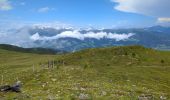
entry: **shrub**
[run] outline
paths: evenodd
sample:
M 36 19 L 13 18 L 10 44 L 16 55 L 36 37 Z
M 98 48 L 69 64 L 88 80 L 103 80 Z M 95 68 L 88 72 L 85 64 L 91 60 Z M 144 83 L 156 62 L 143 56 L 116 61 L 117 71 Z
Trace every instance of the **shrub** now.
M 125 53 L 126 57 L 128 54 L 126 51 Z
M 161 60 L 162 65 L 164 63 L 166 62 L 163 60 Z
M 90 64 L 86 63 L 84 66 L 84 69 L 90 68 L 91 67 Z
M 110 66 L 109 62 L 107 65 L 108 66 Z
M 132 53 L 132 57 L 135 57 L 137 55 L 134 53 Z

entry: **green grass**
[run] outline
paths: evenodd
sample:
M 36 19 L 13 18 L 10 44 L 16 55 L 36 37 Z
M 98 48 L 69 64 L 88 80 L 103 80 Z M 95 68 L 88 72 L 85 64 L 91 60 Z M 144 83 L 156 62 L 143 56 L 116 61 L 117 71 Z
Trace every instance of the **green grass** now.
M 143 94 L 148 95 L 153 95 L 154 99 L 159 100 L 160 96 L 167 97 L 165 98 L 170 99 L 170 52 L 164 51 L 158 51 L 150 49 L 145 48 L 140 46 L 129 46 L 125 47 L 115 47 L 105 48 L 89 49 L 73 53 L 60 55 L 42 55 L 26 53 L 12 52 L 13 51 L 0 50 L 0 76 L 3 75 L 4 79 L 3 84 L 10 84 L 14 83 L 19 79 L 23 85 L 22 89 L 22 93 L 0 93 L 0 99 L 4 99 L 33 100 L 62 99 L 60 100 L 80 99 L 82 98 L 98 100 L 136 100 L 139 96 Z M 55 68 L 49 69 L 45 67 L 41 67 L 40 64 L 46 64 L 49 60 L 55 60 Z M 33 64 L 35 68 L 33 72 Z

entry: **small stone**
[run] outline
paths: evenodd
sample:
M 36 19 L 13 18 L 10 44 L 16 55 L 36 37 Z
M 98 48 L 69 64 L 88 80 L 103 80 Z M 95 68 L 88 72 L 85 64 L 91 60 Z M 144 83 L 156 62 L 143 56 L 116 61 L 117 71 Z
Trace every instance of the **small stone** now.
M 82 93 L 77 97 L 81 100 L 85 100 L 90 99 L 88 94 L 84 94 Z
M 80 89 L 81 91 L 85 91 L 86 89 L 81 87 Z
M 103 91 L 101 93 L 102 97 L 103 96 L 107 95 L 107 92 Z
M 56 79 L 52 78 L 51 80 L 54 82 L 56 82 Z
M 167 100 L 167 98 L 163 96 L 160 96 L 160 100 Z
M 42 87 L 44 88 L 45 86 L 43 83 Z
M 147 95 L 143 94 L 140 96 L 138 96 L 138 100 L 153 100 L 153 95 Z

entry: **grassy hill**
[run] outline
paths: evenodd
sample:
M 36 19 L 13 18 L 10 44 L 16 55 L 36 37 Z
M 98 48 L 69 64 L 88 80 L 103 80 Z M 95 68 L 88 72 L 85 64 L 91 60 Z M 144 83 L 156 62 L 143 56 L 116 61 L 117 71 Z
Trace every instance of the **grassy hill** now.
M 61 52 L 63 51 L 50 49 L 42 48 L 24 48 L 12 45 L 4 44 L 0 44 L 0 49 L 8 50 L 9 51 L 13 51 L 25 53 L 30 53 L 43 54 L 56 54 Z
M 103 48 L 99 48 L 89 49 L 74 53 L 66 55 L 63 56 L 63 59 L 69 64 L 73 64 L 73 65 L 77 64 L 78 65 L 83 64 L 86 62 L 90 64 L 94 64 L 94 67 L 96 64 L 100 64 L 96 66 L 115 65 L 125 65 L 123 66 L 132 65 L 158 65 L 162 66 L 164 65 L 168 65 L 170 64 L 170 60 L 169 55 L 170 57 L 170 52 L 164 51 L 159 51 L 147 48 L 145 48 L 141 46 L 127 46 L 123 47 L 117 47 Z
M 138 96 L 148 96 L 152 97 L 157 100 L 161 97 L 168 99 L 170 99 L 170 52 L 166 51 L 159 51 L 138 46 L 129 46 L 125 47 L 120 47 L 100 48 L 83 50 L 78 52 L 68 54 L 58 55 L 45 55 L 26 53 L 21 53 L 13 51 L 4 50 L 0 49 L 0 68 L 1 84 L 11 84 L 19 80 L 23 83 L 22 93 L 0 93 L 0 99 L 5 99 L 31 100 L 36 100 L 43 99 L 41 100 L 51 99 L 49 100 L 58 99 L 74 99 L 80 99 L 119 100 L 134 100 L 138 99 Z M 48 61 L 54 61 L 54 68 L 48 68 L 47 65 Z

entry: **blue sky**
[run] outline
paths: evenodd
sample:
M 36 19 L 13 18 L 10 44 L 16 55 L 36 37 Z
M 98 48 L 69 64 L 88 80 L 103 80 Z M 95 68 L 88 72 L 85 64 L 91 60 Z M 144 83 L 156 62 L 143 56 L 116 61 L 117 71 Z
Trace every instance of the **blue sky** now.
M 170 26 L 170 11 L 169 13 L 170 5 L 170 0 L 0 0 L 0 44 L 11 44 L 19 46 L 28 47 L 35 47 L 34 41 L 38 40 L 42 40 L 42 43 L 49 39 L 51 40 L 66 37 L 76 38 L 82 40 L 85 38 L 91 38 L 100 39 L 105 37 L 111 39 L 118 41 L 125 40 L 136 34 L 134 33 L 127 33 L 129 34 L 121 33 L 122 34 L 112 33 L 100 32 L 94 33 L 96 32 L 87 32 L 86 34 L 82 34 L 79 30 L 84 29 L 88 30 L 92 28 L 98 29 L 109 28 L 140 28 L 153 26 L 158 25 Z M 50 32 L 46 32 L 46 29 L 50 29 L 48 28 L 57 30 L 64 29 L 72 29 L 72 31 L 66 31 L 59 33 L 55 31 L 54 36 L 49 37 Z M 46 36 L 48 37 L 41 36 L 41 32 L 35 31 L 35 33 L 30 33 L 30 30 L 38 29 L 36 28 L 44 30 Z M 54 43 L 59 46 L 63 46 L 67 44 L 62 44 Z
M 58 22 L 70 24 L 77 26 L 81 26 L 85 27 L 89 26 L 106 27 L 141 27 L 152 26 L 158 24 L 170 23 L 170 15 L 167 9 L 170 3 L 168 0 L 149 0 L 151 1 L 143 0 L 0 0 L 0 21 L 11 23 L 13 22 L 28 23 L 49 23 Z M 154 8 L 159 8 L 160 9 L 156 9 Z M 166 9 L 167 11 L 164 10 Z M 166 13 L 161 13 L 164 12 Z

